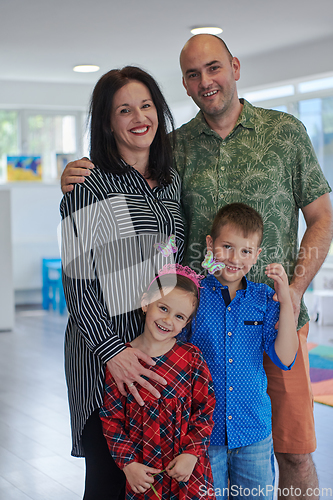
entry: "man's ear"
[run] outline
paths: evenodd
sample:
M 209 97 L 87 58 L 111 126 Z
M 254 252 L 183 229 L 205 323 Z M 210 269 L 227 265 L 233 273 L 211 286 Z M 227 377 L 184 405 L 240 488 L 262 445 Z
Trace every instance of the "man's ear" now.
M 190 95 L 187 87 L 186 82 L 184 77 L 182 77 L 182 82 L 188 96 L 191 97 L 191 95 Z
M 237 81 L 240 79 L 240 62 L 238 58 L 234 57 L 233 58 L 231 63 L 233 70 L 234 74 L 234 78 L 236 82 Z
M 206 239 L 207 250 L 213 251 L 213 240 L 211 236 L 207 234 Z

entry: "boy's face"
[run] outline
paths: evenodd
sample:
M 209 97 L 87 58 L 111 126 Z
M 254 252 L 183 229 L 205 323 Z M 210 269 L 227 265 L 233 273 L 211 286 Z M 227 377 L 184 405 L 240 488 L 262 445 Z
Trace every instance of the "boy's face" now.
M 232 225 L 228 224 L 221 228 L 220 233 L 214 242 L 209 234 L 206 238 L 207 248 L 212 251 L 216 260 L 225 263 L 225 268 L 217 272 L 215 276 L 224 286 L 236 285 L 240 284 L 242 279 L 256 262 L 261 250 L 259 247 L 259 233 L 248 234 L 246 238 L 240 229 Z

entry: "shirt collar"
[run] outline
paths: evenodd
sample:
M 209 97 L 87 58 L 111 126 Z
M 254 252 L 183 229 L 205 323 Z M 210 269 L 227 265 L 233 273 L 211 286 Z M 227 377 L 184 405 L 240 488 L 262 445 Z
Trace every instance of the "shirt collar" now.
M 123 178 L 127 180 L 130 186 L 132 183 L 132 176 L 136 177 L 137 182 L 139 182 L 142 187 L 142 190 L 150 195 L 153 193 L 156 195 L 160 195 L 170 187 L 175 181 L 177 174 L 173 167 L 170 168 L 171 184 L 163 184 L 159 186 L 155 186 L 154 188 L 150 188 L 148 184 L 142 175 L 132 166 L 128 164 L 121 158 L 122 163 L 127 166 L 129 170 L 123 174 Z
M 240 101 L 243 106 L 242 110 L 235 125 L 235 126 L 229 135 L 230 135 L 240 126 L 244 128 L 250 129 L 254 129 L 255 125 L 255 119 L 256 115 L 255 111 L 255 107 L 245 100 L 246 99 L 241 98 Z M 214 131 L 209 127 L 207 123 L 201 110 L 200 110 L 192 121 L 191 123 L 192 127 L 192 134 L 193 138 L 200 136 L 201 134 L 212 135 L 222 140 L 222 138 Z
M 206 278 L 205 278 L 204 282 L 207 288 L 214 289 L 227 289 L 228 287 L 221 284 L 214 275 L 207 274 Z M 242 281 L 244 289 L 239 291 L 243 291 L 244 293 L 245 294 L 249 287 L 249 283 L 251 283 L 247 280 L 246 276 L 243 276 Z

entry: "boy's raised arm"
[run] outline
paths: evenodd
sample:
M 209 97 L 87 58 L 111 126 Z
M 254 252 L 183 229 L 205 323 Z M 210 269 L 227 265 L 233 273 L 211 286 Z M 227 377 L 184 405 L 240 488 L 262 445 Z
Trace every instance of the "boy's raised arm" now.
M 274 286 L 276 293 L 276 298 L 280 303 L 280 314 L 278 326 L 278 333 L 275 342 L 275 351 L 280 360 L 284 365 L 289 366 L 293 363 L 298 347 L 298 339 L 295 322 L 293 308 L 289 290 L 288 277 L 282 265 L 275 263 L 267 265 L 265 273 L 268 277 L 274 280 Z

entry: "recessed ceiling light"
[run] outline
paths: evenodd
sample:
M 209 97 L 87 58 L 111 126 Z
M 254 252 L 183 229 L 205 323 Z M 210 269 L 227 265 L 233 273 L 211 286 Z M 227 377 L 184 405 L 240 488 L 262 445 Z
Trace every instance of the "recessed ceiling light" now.
M 217 27 L 196 27 L 190 30 L 193 35 L 202 34 L 208 34 L 217 35 L 223 32 L 223 31 L 221 28 Z
M 99 70 L 100 68 L 99 66 L 95 65 L 78 65 L 73 68 L 73 71 L 78 72 L 87 73 L 91 72 L 95 72 Z

